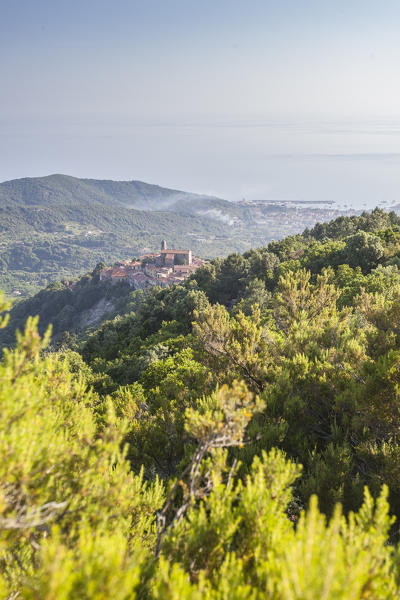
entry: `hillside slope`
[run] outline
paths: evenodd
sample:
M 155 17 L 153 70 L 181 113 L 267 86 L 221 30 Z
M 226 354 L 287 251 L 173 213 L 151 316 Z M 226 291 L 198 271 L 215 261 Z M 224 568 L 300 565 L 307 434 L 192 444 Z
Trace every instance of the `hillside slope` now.
M 269 292 L 274 289 L 283 270 L 303 267 L 315 275 L 326 265 L 336 266 L 347 263 L 353 267 L 362 266 L 364 272 L 378 268 L 389 267 L 390 278 L 400 264 L 400 219 L 394 212 L 388 213 L 376 208 L 372 213 L 349 217 L 340 217 L 328 223 L 319 224 L 300 235 L 291 236 L 277 242 L 270 242 L 268 246 L 250 250 L 242 255 L 235 252 L 224 259 L 216 258 L 201 268 L 182 285 L 185 290 L 196 288 L 207 294 L 209 300 L 231 306 L 239 303 L 248 309 L 252 302 L 258 302 L 261 306 L 268 298 Z M 39 331 L 43 335 L 49 324 L 53 324 L 53 341 L 58 342 L 65 333 L 82 335 L 86 329 L 96 327 L 105 319 L 135 311 L 150 294 L 142 290 L 134 291 L 126 284 L 107 286 L 99 281 L 99 266 L 92 271 L 82 276 L 71 285 L 59 281 L 54 282 L 31 297 L 21 300 L 12 307 L 8 326 L 0 331 L 0 346 L 13 344 L 15 340 L 15 329 L 22 329 L 28 316 L 39 315 Z M 170 318 L 170 314 L 165 312 L 165 300 L 153 307 L 149 319 L 160 323 Z M 362 238 L 351 247 L 348 242 L 359 232 L 367 232 L 370 237 Z M 168 298 L 175 297 L 173 289 L 183 289 L 179 286 L 162 292 Z M 355 290 L 360 291 L 360 281 L 355 277 L 352 283 Z M 343 274 L 339 284 L 348 286 L 347 275 Z M 183 308 L 178 320 L 182 320 L 186 307 Z
M 341 214 L 331 208 L 320 209 L 312 206 L 296 206 L 260 201 L 233 202 L 208 196 L 193 194 L 136 181 L 121 182 L 102 180 L 80 179 L 64 175 L 53 175 L 45 177 L 21 179 L 0 183 L 0 287 L 10 296 L 29 296 L 51 282 L 76 276 L 93 269 L 98 262 L 112 263 L 117 260 L 136 256 L 159 248 L 160 240 L 165 238 L 171 246 L 191 248 L 194 253 L 206 259 L 263 245 L 274 239 L 302 231 L 320 221 L 325 221 Z
M 161 238 L 167 238 L 170 244 L 191 247 L 193 251 L 205 255 L 217 255 L 233 248 L 222 223 L 203 216 L 156 210 L 139 210 L 131 206 L 139 206 L 154 209 L 175 202 L 180 198 L 189 199 L 191 195 L 138 182 L 116 182 L 81 180 L 61 174 L 47 177 L 16 180 L 0 184 L 0 287 L 10 294 L 14 289 L 23 295 L 28 295 L 51 282 L 76 275 L 91 269 L 100 261 L 111 263 L 118 259 L 131 257 L 158 248 Z
M 83 179 L 61 174 L 56 174 L 47 176 L 34 178 L 24 178 L 0 183 L 0 205 L 6 200 L 12 206 L 30 206 L 39 205 L 54 208 L 64 208 L 70 204 L 74 206 L 77 199 L 85 203 L 94 201 L 109 207 L 121 206 L 143 210 L 161 210 L 180 200 L 200 201 L 211 197 L 180 191 L 138 181 L 122 181 Z
M 127 287 L 107 286 L 100 283 L 97 270 L 80 279 L 72 289 L 57 283 L 12 308 L 8 326 L 0 331 L 1 344 L 13 343 L 15 327 L 22 328 L 28 315 L 39 314 L 41 334 L 50 322 L 54 325 L 54 343 L 62 341 L 62 350 L 76 370 L 82 370 L 98 393 L 110 395 L 118 411 L 128 418 L 127 455 L 135 472 L 144 467 L 147 479 L 174 477 L 186 459 L 188 446 L 193 442 L 184 427 L 183 417 L 204 395 L 240 380 L 264 401 L 261 415 L 252 419 L 241 456 L 241 472 L 245 474 L 255 456 L 276 446 L 305 468 L 296 488 L 294 515 L 309 503 L 311 494 L 319 494 L 321 510 L 330 515 L 339 500 L 345 513 L 359 508 L 365 483 L 376 496 L 383 481 L 390 485 L 391 511 L 400 516 L 400 457 L 397 436 L 400 425 L 399 397 L 400 373 L 400 217 L 377 209 L 369 214 L 338 219 L 263 247 L 209 262 L 181 285 L 134 293 Z M 237 405 L 229 414 L 237 415 Z M 85 334 L 77 341 L 74 334 Z

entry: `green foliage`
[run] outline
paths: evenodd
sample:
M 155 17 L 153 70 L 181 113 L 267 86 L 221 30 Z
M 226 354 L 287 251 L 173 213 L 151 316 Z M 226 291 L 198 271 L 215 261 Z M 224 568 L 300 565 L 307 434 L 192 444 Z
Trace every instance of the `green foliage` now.
M 325 216 L 327 211 L 304 205 L 303 209 L 256 202 L 249 207 L 248 202 L 231 202 L 216 198 L 167 189 L 137 181 L 122 182 L 79 179 L 63 175 L 53 175 L 46 177 L 22 179 L 0 183 L 0 288 L 10 295 L 26 298 L 56 280 L 73 278 L 102 262 L 106 264 L 157 250 L 161 239 L 165 238 L 174 247 L 192 248 L 194 254 L 207 258 L 238 252 L 301 230 L 306 223 Z
M 39 331 L 42 335 L 51 323 L 54 342 L 58 343 L 62 340 L 67 341 L 65 334 L 77 333 L 81 335 L 86 330 L 117 314 L 137 310 L 144 298 L 144 293 L 140 291 L 134 291 L 126 284 L 121 283 L 111 286 L 106 286 L 99 282 L 98 267 L 75 282 L 54 283 L 30 298 L 16 303 L 10 313 L 10 319 L 7 326 L 0 334 L 0 344 L 8 346 L 15 344 L 15 330 L 23 327 L 26 320 L 29 316 L 39 316 Z
M 139 585 L 143 552 L 136 550 L 130 550 L 127 537 L 121 531 L 111 532 L 104 532 L 99 528 L 94 529 L 87 527 L 82 527 L 73 546 L 66 546 L 56 527 L 51 538 L 43 541 L 40 552 L 40 566 L 34 578 L 30 578 L 23 584 L 20 597 L 32 600 L 39 598 L 46 600 L 67 600 L 77 598 L 88 600 L 105 600 L 112 598 L 119 600 L 134 599 Z
M 121 449 L 121 441 L 127 426 L 115 417 L 110 404 L 102 428 L 97 425 L 93 410 L 98 400 L 93 392 L 88 391 L 84 376 L 70 373 L 66 361 L 50 354 L 41 359 L 40 352 L 47 342 L 39 338 L 34 321 L 28 321 L 24 335 L 19 335 L 16 350 L 6 353 L 0 366 L 0 426 L 3 434 L 0 438 L 0 451 L 3 458 L 0 469 L 0 511 L 1 569 L 11 590 L 18 586 L 25 577 L 33 573 L 42 541 L 47 539 L 54 525 L 67 562 L 80 548 L 75 548 L 81 527 L 90 529 L 92 535 L 113 533 L 117 527 L 120 535 L 127 536 L 133 531 L 142 544 L 149 546 L 154 538 L 153 513 L 162 499 L 162 488 L 157 481 L 148 487 L 143 481 L 143 474 L 133 475 Z
M 235 250 L 237 246 L 222 222 L 199 214 L 193 214 L 178 209 L 168 210 L 179 200 L 191 201 L 195 206 L 202 206 L 209 198 L 163 188 L 135 181 L 125 182 L 82 180 L 62 175 L 53 175 L 48 177 L 24 179 L 0 183 L 0 286 L 10 294 L 17 290 L 25 298 L 51 282 L 63 278 L 68 279 L 90 269 L 100 262 L 111 264 L 117 260 L 131 258 L 159 248 L 160 239 L 167 238 L 171 244 L 192 248 L 197 254 L 200 250 L 207 255 L 214 255 Z M 241 243 L 238 249 L 243 250 L 249 245 Z
M 154 361 L 143 374 L 141 380 L 141 388 L 143 395 L 143 400 L 140 409 L 132 422 L 126 439 L 129 443 L 129 457 L 133 465 L 139 468 L 144 465 L 152 472 L 157 472 L 163 477 L 172 475 L 185 454 L 185 447 L 189 440 L 184 430 L 186 409 L 194 405 L 197 399 L 211 389 L 211 375 L 206 367 L 194 360 L 190 350 L 184 350 L 172 357 Z
M 388 213 L 381 209 L 375 208 L 371 213 L 363 212 L 360 216 L 340 217 L 328 223 L 319 223 L 306 234 L 319 241 L 326 239 L 342 239 L 355 234 L 360 231 L 371 232 L 378 232 L 388 228 L 399 225 L 399 217 L 392 211 Z
M 254 417 L 249 427 L 254 443 L 244 448 L 241 472 L 245 473 L 257 453 L 277 445 L 305 466 L 298 487 L 299 502 L 305 506 L 313 493 L 319 493 L 322 510 L 332 514 L 336 502 L 341 501 L 346 512 L 360 507 L 363 485 L 369 483 L 375 494 L 385 479 L 378 476 L 379 469 L 394 481 L 397 431 L 395 354 L 388 356 L 389 351 L 398 349 L 396 286 L 399 282 L 399 271 L 392 261 L 399 250 L 393 216 L 375 210 L 373 215 L 342 219 L 331 224 L 337 239 L 316 242 L 311 232 L 272 244 L 266 249 L 248 252 L 241 259 L 236 255 L 209 263 L 181 286 L 162 290 L 152 290 L 135 315 L 108 323 L 89 338 L 82 351 L 85 360 L 98 375 L 106 373 L 117 386 L 140 383 L 143 395 L 140 424 L 132 427 L 129 439 L 129 456 L 135 468 L 144 463 L 149 473 L 173 474 L 188 448 L 181 413 L 198 398 L 216 387 L 242 378 L 253 392 L 261 394 L 266 404 L 265 411 Z M 187 385 L 181 360 L 190 347 L 193 374 L 205 368 L 203 381 Z M 377 240 L 384 248 L 384 256 L 377 268 L 366 267 L 366 255 Z M 352 266 L 341 262 L 354 239 L 363 241 L 353 258 Z M 391 501 L 397 515 L 400 498 L 397 486 L 391 485 Z M 383 443 L 390 448 L 377 459 L 375 445 Z M 368 227 L 367 236 L 359 233 L 364 225 Z M 382 225 L 389 228 L 379 232 Z
M 292 487 L 302 470 L 276 449 L 254 458 L 247 474 L 240 478 L 238 461 L 231 463 L 224 447 L 241 446 L 248 442 L 244 433 L 254 414 L 265 408 L 241 383 L 223 387 L 186 410 L 185 429 L 195 443 L 189 464 L 171 487 L 162 509 L 163 491 L 157 480 L 150 485 L 130 472 L 120 444 L 127 425 L 115 415 L 109 400 L 106 420 L 98 426 L 93 411 L 99 399 L 88 390 L 83 375 L 73 374 L 59 355 L 39 356 L 44 343 L 35 333 L 35 324 L 31 321 L 14 351 L 6 353 L 0 366 L 2 422 L 0 486 L 1 591 L 4 597 L 99 600 L 109 598 L 266 598 L 287 600 L 305 598 L 397 598 L 398 551 L 386 543 L 393 520 L 388 514 L 387 491 L 385 487 L 375 504 L 367 490 L 360 511 L 344 519 L 338 507 L 329 521 L 319 511 L 313 496 L 309 510 L 299 515 L 293 508 Z M 134 419 L 133 401 L 139 409 L 144 396 L 136 385 L 129 390 L 120 389 L 113 399 L 118 414 Z M 156 512 L 158 508 L 158 532 L 156 541 Z
M 0 364 L 0 591 L 4 598 L 167 599 L 309 600 L 399 599 L 400 565 L 398 520 L 400 516 L 400 274 L 396 261 L 400 252 L 400 238 L 395 218 L 375 210 L 372 215 L 343 219 L 261 249 L 211 262 L 180 286 L 152 290 L 139 298 L 120 296 L 122 307 L 134 306 L 134 311 L 107 321 L 84 341 L 72 340 L 74 350 L 60 344 L 49 349 L 50 329 L 41 337 L 32 317 L 17 335 L 15 350 L 5 349 Z M 65 307 L 62 287 L 54 286 L 46 291 L 47 310 L 58 317 Z M 97 285 L 95 272 L 80 283 L 82 305 Z
M 363 231 L 361 231 L 356 234 L 347 238 L 344 252 L 343 261 L 353 267 L 358 265 L 362 270 L 364 272 L 368 272 L 373 268 L 377 267 L 380 260 L 384 255 L 384 248 L 382 243 L 377 235 Z
M 174 528 L 164 544 L 165 556 L 161 562 L 157 576 L 156 597 L 175 598 L 178 593 L 185 598 L 201 597 L 218 598 L 266 598 L 286 600 L 323 598 L 328 599 L 394 598 L 399 596 L 396 581 L 396 559 L 393 547 L 384 544 L 393 520 L 388 516 L 387 491 L 385 487 L 375 504 L 367 489 L 359 512 L 350 514 L 347 522 L 338 506 L 330 522 L 319 512 L 316 496 L 312 497 L 308 511 L 301 514 L 295 529 L 284 512 L 291 498 L 291 487 L 300 470 L 285 460 L 279 453 L 273 452 L 256 459 L 245 482 L 235 482 L 228 486 L 217 481 L 210 495 L 195 509 L 191 509 L 185 518 Z

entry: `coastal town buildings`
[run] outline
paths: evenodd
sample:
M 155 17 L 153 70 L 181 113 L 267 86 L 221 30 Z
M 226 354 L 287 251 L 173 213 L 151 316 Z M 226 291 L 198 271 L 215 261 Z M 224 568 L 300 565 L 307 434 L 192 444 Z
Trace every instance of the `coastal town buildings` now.
M 206 262 L 200 258 L 192 256 L 192 250 L 172 249 L 168 249 L 166 241 L 164 239 L 161 243 L 161 249 L 160 253 L 152 253 L 141 256 L 139 260 L 131 260 L 121 261 L 117 263 L 112 267 L 105 268 L 100 271 L 100 281 L 105 283 L 114 284 L 118 282 L 125 282 L 135 289 L 143 289 L 157 285 L 164 287 L 171 285 L 175 283 L 180 283 L 193 273 Z

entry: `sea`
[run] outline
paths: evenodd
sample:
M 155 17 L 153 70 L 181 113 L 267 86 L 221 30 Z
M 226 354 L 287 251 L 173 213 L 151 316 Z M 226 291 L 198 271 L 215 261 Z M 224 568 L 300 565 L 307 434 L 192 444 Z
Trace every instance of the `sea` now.
M 363 210 L 378 206 L 386 208 L 400 203 L 400 117 L 376 117 L 368 119 L 276 118 L 232 117 L 155 119 L 130 116 L 116 118 L 98 115 L 82 117 L 68 115 L 62 118 L 50 118 L 2 123 L 0 117 L 0 180 L 60 173 L 81 177 L 121 180 L 139 180 L 171 188 L 212 195 L 231 200 L 291 201 L 324 206 L 328 203 L 339 210 Z

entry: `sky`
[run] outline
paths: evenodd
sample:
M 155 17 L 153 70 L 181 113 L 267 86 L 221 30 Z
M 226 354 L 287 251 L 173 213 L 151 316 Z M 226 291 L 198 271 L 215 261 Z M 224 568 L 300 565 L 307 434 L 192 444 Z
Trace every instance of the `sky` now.
M 234 200 L 242 198 L 329 200 L 355 207 L 400 202 L 400 2 L 396 0 L 240 0 L 0 0 L 0 181 L 27 176 L 40 176 L 58 172 L 83 177 L 144 181 L 190 191 L 209 193 Z

